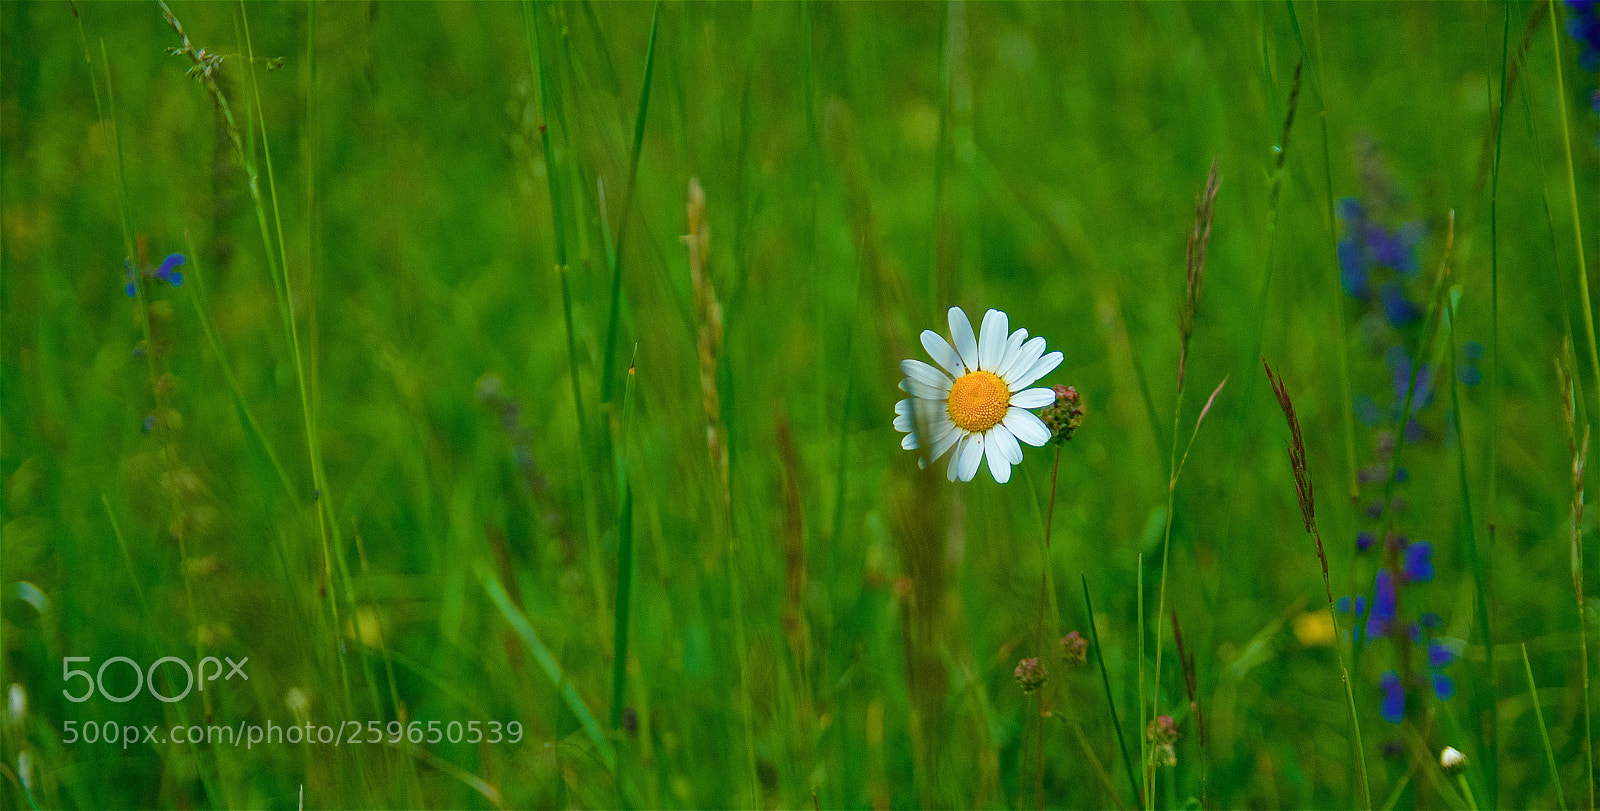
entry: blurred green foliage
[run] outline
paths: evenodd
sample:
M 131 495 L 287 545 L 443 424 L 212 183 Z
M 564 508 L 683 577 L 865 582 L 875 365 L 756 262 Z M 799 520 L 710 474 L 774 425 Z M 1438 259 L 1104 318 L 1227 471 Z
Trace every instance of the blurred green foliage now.
M 1562 787 L 1575 804 L 1585 795 L 1584 672 L 1569 562 L 1571 459 L 1553 362 L 1575 335 L 1582 422 L 1594 411 L 1561 138 L 1570 136 L 1583 223 L 1593 233 L 1597 162 L 1589 76 L 1566 50 L 1563 97 L 1547 30 L 1520 49 L 1529 6 L 1480 4 L 661 4 L 636 184 L 628 175 L 654 5 L 641 3 L 173 4 L 193 44 L 223 57 L 215 76 L 259 172 L 268 241 L 226 124 L 154 3 L 0 3 L 0 472 L 3 476 L 3 679 L 28 701 L 0 738 L 6 807 L 524 807 L 1033 807 L 1040 705 L 1013 681 L 1017 659 L 1035 655 L 1052 450 L 1031 448 L 1010 483 L 946 484 L 942 462 L 921 474 L 891 426 L 899 365 L 952 306 L 1001 309 L 1067 358 L 1043 383 L 1076 385 L 1089 418 L 1060 456 L 1050 562 L 1059 629 L 1089 631 L 1078 580 L 1087 575 L 1112 692 L 1137 764 L 1140 688 L 1178 721 L 1177 766 L 1155 772 L 1162 806 L 1355 807 L 1361 795 L 1315 553 L 1299 518 L 1282 423 L 1257 361 L 1266 355 L 1296 398 L 1336 594 L 1370 594 L 1376 561 L 1353 544 L 1384 484 L 1357 481 L 1358 469 L 1381 461 L 1382 427 L 1344 426 L 1355 395 L 1389 408 L 1395 386 L 1381 347 L 1432 348 L 1439 390 L 1407 455 L 1398 530 L 1436 545 L 1437 579 L 1405 589 L 1404 616 L 1435 610 L 1464 653 L 1448 703 L 1416 689 L 1404 726 L 1378 719 L 1379 672 L 1422 667 L 1419 652 L 1384 640 L 1361 652 L 1353 678 L 1374 797 L 1416 807 L 1460 802 L 1429 754 L 1455 745 L 1482 807 L 1551 806 L 1556 794 L 1515 646 L 1527 643 Z M 1426 305 L 1454 211 L 1455 249 L 1441 300 L 1459 299 L 1449 329 L 1393 328 L 1339 291 L 1333 199 L 1385 189 L 1393 218 L 1423 225 L 1413 297 Z M 1056 807 L 1132 804 L 1097 671 L 1056 665 L 1044 727 L 1043 796 Z M 515 744 L 63 744 L 63 724 L 285 724 L 519 722 Z M 1167 596 L 1195 661 L 1204 748 L 1158 597 L 1187 232 L 1211 162 L 1223 177 L 1178 428 L 1186 438 L 1209 392 L 1227 376 L 1176 484 Z M 248 682 L 218 682 L 177 702 L 63 698 L 63 658 L 248 658 Z M 620 526 L 631 520 L 633 569 L 625 730 L 610 727 Z M 700 339 L 707 293 L 723 312 L 712 423 L 729 450 L 726 488 L 709 449 Z M 683 241 L 690 177 L 705 186 L 709 290 L 695 290 Z M 123 291 L 134 248 L 190 255 L 181 288 L 145 278 L 135 299 Z M 1463 532 L 1484 549 L 1498 654 L 1489 671 Z M 1499 175 L 1483 172 L 1507 47 L 1522 69 L 1506 103 Z M 1481 377 L 1450 407 L 1451 362 L 1469 340 L 1489 345 Z M 280 229 L 297 364 L 270 269 Z M 560 669 L 558 685 L 515 624 L 520 616 Z M 611 239 L 617 238 L 621 309 L 613 337 Z M 1300 61 L 1295 124 L 1280 141 Z M 605 727 L 601 748 L 574 703 Z

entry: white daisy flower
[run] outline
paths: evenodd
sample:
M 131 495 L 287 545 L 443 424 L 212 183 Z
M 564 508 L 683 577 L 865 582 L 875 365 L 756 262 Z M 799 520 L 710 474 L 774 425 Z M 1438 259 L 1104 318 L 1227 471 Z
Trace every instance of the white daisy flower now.
M 1026 388 L 1053 369 L 1064 359 L 1060 351 L 1045 354 L 1045 338 L 1029 338 L 1025 328 L 1008 334 L 1007 314 L 990 308 L 986 313 L 976 339 L 966 314 L 957 306 L 947 313 L 952 341 L 928 329 L 921 334 L 922 344 L 939 367 L 909 358 L 900 364 L 905 377 L 899 386 L 912 396 L 896 403 L 895 429 L 906 433 L 901 446 L 906 449 L 927 449 L 919 464 L 934 461 L 953 449 L 948 475 L 950 480 L 971 481 L 985 457 L 996 482 L 1007 483 L 1012 465 L 1020 462 L 1023 454 L 1017 440 L 1042 447 L 1052 435 L 1040 418 L 1028 410 L 1048 406 L 1056 400 L 1052 388 Z M 932 439 L 930 443 L 919 442 L 919 429 Z

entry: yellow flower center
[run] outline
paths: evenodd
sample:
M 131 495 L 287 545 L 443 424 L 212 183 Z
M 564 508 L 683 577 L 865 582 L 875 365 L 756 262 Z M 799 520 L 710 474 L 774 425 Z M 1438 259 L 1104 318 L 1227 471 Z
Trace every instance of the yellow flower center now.
M 1001 422 L 1009 409 L 1011 393 L 1006 383 L 994 373 L 986 371 L 974 371 L 964 375 L 955 381 L 951 389 L 948 402 L 948 413 L 953 422 L 959 427 L 970 432 L 982 433 Z

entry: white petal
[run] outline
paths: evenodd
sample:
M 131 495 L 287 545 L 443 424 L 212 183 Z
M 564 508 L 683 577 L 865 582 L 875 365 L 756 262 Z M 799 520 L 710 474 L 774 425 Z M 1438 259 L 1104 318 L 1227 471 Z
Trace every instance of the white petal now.
M 1027 338 L 1028 334 L 1026 329 L 1019 328 L 1008 338 L 1002 350 L 1000 358 L 994 370 L 997 375 L 1014 357 L 1023 343 Z
M 955 444 L 965 433 L 946 418 L 942 425 L 937 424 L 929 431 L 938 438 L 933 444 L 929 454 L 930 461 L 937 460 Z
M 909 377 L 902 380 L 899 387 L 916 398 L 943 402 L 947 400 L 951 384 L 948 381 L 941 386 L 934 386 Z
M 924 330 L 921 335 L 922 344 L 931 357 L 952 377 L 957 377 L 965 374 L 965 369 L 958 354 L 944 337 L 931 330 Z
M 1019 440 L 1033 446 L 1044 446 L 1051 438 L 1051 433 L 1041 420 L 1031 412 L 1017 407 L 1011 407 L 1001 423 Z
M 990 471 L 997 483 L 1003 484 L 1009 481 L 1011 469 L 1011 463 L 1005 451 L 1000 444 L 994 441 L 995 432 L 989 432 L 985 454 Z
M 1007 381 L 1013 391 L 1023 388 L 1011 382 L 1013 376 L 1017 371 L 1026 369 L 1034 363 L 1044 352 L 1047 343 L 1042 336 L 1037 336 L 1025 343 L 1003 364 L 1001 369 L 996 372 L 1002 379 Z
M 979 365 L 981 369 L 992 372 L 998 367 L 1003 355 L 1003 350 L 1008 339 L 1009 328 L 1007 315 L 1003 312 L 995 309 L 990 309 L 986 313 L 981 326 L 979 336 Z
M 947 415 L 939 408 L 940 403 L 926 400 L 902 401 L 911 403 L 915 413 L 910 413 L 897 417 L 895 425 L 897 429 L 909 432 L 907 437 L 903 440 L 902 447 L 908 449 L 926 448 L 930 444 L 922 440 L 930 436 L 942 439 L 947 432 L 955 427 Z M 942 451 L 931 454 L 931 458 L 936 459 Z M 939 441 L 932 444 L 938 448 Z
M 972 481 L 983 459 L 985 448 L 984 437 L 980 434 L 971 434 L 961 450 L 959 468 L 957 474 L 961 481 Z
M 1012 377 L 1007 381 L 1013 391 L 1028 386 L 1058 366 L 1063 361 L 1063 354 L 1059 351 L 1046 354 L 1026 369 L 1014 373 Z
M 1028 389 L 1014 393 L 1011 398 L 1010 405 L 1026 409 L 1034 409 L 1046 407 L 1054 402 L 1056 398 L 1053 389 L 1040 387 Z
M 990 429 L 987 433 L 990 443 L 999 447 L 1001 451 L 1012 464 L 1020 463 L 1023 458 L 1021 448 L 1013 434 L 1002 424 Z
M 948 320 L 951 333 L 953 346 L 960 356 L 967 371 L 978 368 L 978 347 L 969 321 L 963 310 L 958 307 L 952 307 L 948 313 Z
M 902 360 L 900 367 L 902 373 L 908 377 L 930 386 L 941 389 L 947 394 L 953 381 L 945 374 L 929 364 L 913 359 Z
M 948 481 L 953 482 L 958 481 L 958 473 L 961 461 L 969 444 L 977 439 L 977 435 L 963 432 L 959 437 L 952 453 L 947 473 Z
M 895 412 L 898 416 L 912 413 L 914 401 L 909 398 L 897 401 L 895 405 Z

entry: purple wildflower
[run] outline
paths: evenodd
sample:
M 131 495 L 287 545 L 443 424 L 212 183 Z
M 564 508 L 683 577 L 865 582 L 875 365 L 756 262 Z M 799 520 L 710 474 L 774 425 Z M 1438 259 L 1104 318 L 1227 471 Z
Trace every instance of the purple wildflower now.
M 1392 326 L 1403 327 L 1414 323 L 1421 319 L 1424 312 L 1407 298 L 1398 282 L 1388 282 L 1379 289 L 1379 296 L 1385 316 Z
M 1375 537 L 1372 532 L 1362 531 L 1358 533 L 1356 540 L 1356 548 L 1358 553 L 1364 553 L 1368 551 L 1375 542 Z
M 155 272 L 155 277 L 167 282 L 174 287 L 180 287 L 183 282 L 183 274 L 175 269 L 186 264 L 186 259 L 182 254 L 174 253 L 167 256 Z
M 1435 693 L 1440 700 L 1449 701 L 1455 694 L 1455 684 L 1453 679 L 1449 676 L 1442 673 L 1435 673 L 1432 677 L 1432 686 Z
M 1385 671 L 1380 678 L 1380 688 L 1382 692 L 1382 697 L 1380 707 L 1380 714 L 1385 721 L 1394 724 L 1399 724 L 1404 714 L 1405 700 L 1404 689 L 1399 676 L 1393 671 Z
M 1338 242 L 1337 247 L 1341 283 L 1347 295 L 1353 298 L 1364 300 L 1370 298 L 1369 278 L 1370 268 L 1368 259 L 1359 240 L 1354 236 L 1346 236 Z
M 1570 14 L 1567 20 L 1567 30 L 1572 39 L 1579 43 L 1579 61 L 1584 70 L 1593 71 L 1600 66 L 1600 12 L 1594 0 L 1565 0 Z
M 1403 572 L 1408 581 L 1423 583 L 1431 582 L 1435 576 L 1435 568 L 1432 560 L 1433 546 L 1430 542 L 1419 542 L 1409 545 L 1404 552 Z
M 166 282 L 173 287 L 180 287 L 184 280 L 184 275 L 176 269 L 186 264 L 186 259 L 182 254 L 174 253 L 168 255 L 159 266 L 153 269 L 145 266 L 146 275 Z M 134 275 L 135 271 L 132 261 L 125 259 L 125 275 L 127 280 L 125 286 L 125 292 L 128 297 L 135 297 L 137 292 Z
M 1375 592 L 1372 611 L 1368 619 L 1367 632 L 1369 637 L 1386 636 L 1390 631 L 1397 611 L 1397 594 L 1392 574 L 1387 570 L 1379 570 L 1375 580 Z
M 1454 647 L 1437 639 L 1429 642 L 1427 650 L 1429 667 L 1435 669 L 1441 669 L 1453 663 L 1458 655 Z

